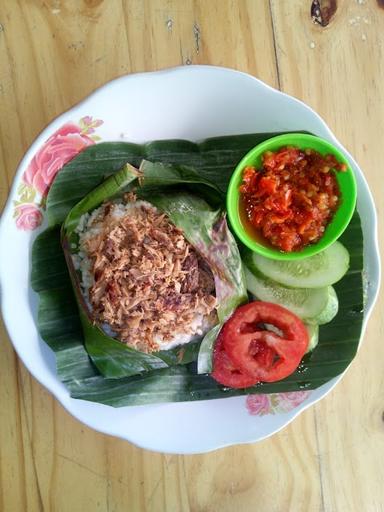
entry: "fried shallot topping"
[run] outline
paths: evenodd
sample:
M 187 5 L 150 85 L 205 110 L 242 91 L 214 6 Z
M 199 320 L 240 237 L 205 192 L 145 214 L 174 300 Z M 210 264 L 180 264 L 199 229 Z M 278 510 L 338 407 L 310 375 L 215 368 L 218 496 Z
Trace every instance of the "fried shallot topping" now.
M 147 353 L 161 349 L 159 341 L 170 342 L 178 333 L 189 334 L 199 334 L 194 321 L 200 315 L 213 321 L 216 317 L 216 304 L 214 280 L 211 270 L 184 237 L 181 231 L 170 222 L 165 214 L 159 212 L 149 204 L 138 201 L 122 214 L 116 215 L 117 210 L 122 206 L 110 202 L 104 204 L 96 221 L 103 228 L 85 239 L 84 248 L 91 262 L 91 272 L 94 278 L 94 283 L 89 290 L 89 300 L 93 310 L 94 321 L 99 324 L 107 324 L 115 334 L 118 339 L 139 350 Z

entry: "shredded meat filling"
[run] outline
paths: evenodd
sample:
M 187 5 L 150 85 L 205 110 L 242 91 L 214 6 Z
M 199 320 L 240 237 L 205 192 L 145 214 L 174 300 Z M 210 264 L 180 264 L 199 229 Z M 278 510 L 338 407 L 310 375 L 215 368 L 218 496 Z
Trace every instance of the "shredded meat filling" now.
M 138 202 L 134 209 L 123 216 L 118 217 L 113 213 L 116 206 L 112 203 L 106 203 L 97 221 L 103 223 L 101 232 L 85 240 L 84 247 L 91 262 L 91 272 L 94 278 L 94 283 L 89 290 L 89 298 L 95 322 L 99 324 L 107 324 L 121 341 L 141 351 L 148 352 L 160 350 L 159 340 L 166 342 L 172 340 L 177 333 L 196 334 L 193 322 L 197 315 L 202 315 L 206 318 L 215 319 L 216 313 L 216 304 L 214 280 L 211 270 L 184 237 L 181 231 L 171 224 L 165 214 L 160 213 L 154 208 Z

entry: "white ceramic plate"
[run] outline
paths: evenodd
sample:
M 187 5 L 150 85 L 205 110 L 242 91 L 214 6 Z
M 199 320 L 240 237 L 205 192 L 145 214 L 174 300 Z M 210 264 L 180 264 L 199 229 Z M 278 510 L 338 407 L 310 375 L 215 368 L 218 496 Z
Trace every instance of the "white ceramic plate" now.
M 3 317 L 11 340 L 19 356 L 33 376 L 50 391 L 73 416 L 94 429 L 122 438 L 147 449 L 171 453 L 199 453 L 234 444 L 255 442 L 269 436 L 289 423 L 298 413 L 324 396 L 340 380 L 341 376 L 313 391 L 268 395 L 257 395 L 205 401 L 115 408 L 72 398 L 56 375 L 54 355 L 39 336 L 36 326 L 37 296 L 31 291 L 29 283 L 31 245 L 36 235 L 45 227 L 44 212 L 40 205 L 41 195 L 48 187 L 58 169 L 79 150 L 97 140 L 108 141 L 124 140 L 138 142 L 159 139 L 182 138 L 194 141 L 214 136 L 257 132 L 307 130 L 330 141 L 344 152 L 350 161 L 356 174 L 358 186 L 358 207 L 362 220 L 364 236 L 365 273 L 367 285 L 367 301 L 364 319 L 363 333 L 378 292 L 380 273 L 376 229 L 376 216 L 372 197 L 362 172 L 355 161 L 344 149 L 320 117 L 305 104 L 268 86 L 251 76 L 228 69 L 203 66 L 187 66 L 158 72 L 125 76 L 103 86 L 78 105 L 55 120 L 41 133 L 27 152 L 19 167 L 0 225 L 0 271 Z

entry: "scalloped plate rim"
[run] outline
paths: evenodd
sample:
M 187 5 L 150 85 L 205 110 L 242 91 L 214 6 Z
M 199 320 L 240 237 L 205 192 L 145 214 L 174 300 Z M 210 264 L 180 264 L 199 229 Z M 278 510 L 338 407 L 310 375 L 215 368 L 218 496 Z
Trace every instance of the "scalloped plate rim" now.
M 70 109 L 53 119 L 37 136 L 19 163 L 10 191 L 9 196 L 0 220 L 0 234 L 5 231 L 6 219 L 12 206 L 12 200 L 22 172 L 40 145 L 47 139 L 49 135 L 68 119 L 80 108 L 96 97 L 105 93 L 115 85 L 126 80 L 139 80 L 143 77 L 154 76 L 158 77 L 180 73 L 192 73 L 209 72 L 228 73 L 233 77 L 241 77 L 253 80 L 257 87 L 271 92 L 275 95 L 284 97 L 288 101 L 304 109 L 316 120 L 330 140 L 343 151 L 359 174 L 360 186 L 364 187 L 364 192 L 369 201 L 370 222 L 372 227 L 371 249 L 373 248 L 371 272 L 376 281 L 369 293 L 364 317 L 359 345 L 360 349 L 367 324 L 378 295 L 380 284 L 381 274 L 377 230 L 377 218 L 373 198 L 363 173 L 358 165 L 351 155 L 341 144 L 322 118 L 310 107 L 303 102 L 266 84 L 259 79 L 243 72 L 223 67 L 202 65 L 180 66 L 154 71 L 125 75 L 112 80 L 96 89 Z M 73 400 L 84 403 L 88 406 L 90 402 L 71 398 L 62 384 L 58 390 L 53 390 L 47 382 L 47 378 L 37 374 L 31 361 L 22 354 L 19 346 L 12 340 L 10 332 L 11 320 L 6 316 L 4 304 L 6 300 L 1 293 L 1 309 L 3 316 L 5 328 L 16 352 L 28 370 L 40 384 L 52 394 L 70 414 L 94 430 L 129 441 L 138 446 L 145 449 L 167 453 L 184 454 L 193 454 L 209 452 L 217 449 L 239 444 L 248 444 L 263 440 L 281 430 L 286 426 L 303 411 L 326 396 L 344 376 L 349 367 L 340 375 L 313 391 L 311 396 L 300 405 L 287 413 L 277 413 L 285 416 L 285 421 L 264 434 L 234 435 L 230 439 L 213 441 L 212 440 L 195 447 L 177 445 L 164 447 L 146 442 L 118 431 L 113 428 L 103 428 L 74 411 L 72 405 Z M 203 401 L 207 403 L 218 402 L 244 401 L 245 396 Z M 171 405 L 196 404 L 200 402 L 180 402 Z M 3 288 L 3 275 L 0 267 L 0 278 L 1 292 Z M 144 411 L 148 406 L 134 406 Z M 0 236 L 0 256 L 2 247 Z M 132 407 L 124 407 L 123 409 L 132 409 Z M 258 418 L 253 419 L 256 423 Z

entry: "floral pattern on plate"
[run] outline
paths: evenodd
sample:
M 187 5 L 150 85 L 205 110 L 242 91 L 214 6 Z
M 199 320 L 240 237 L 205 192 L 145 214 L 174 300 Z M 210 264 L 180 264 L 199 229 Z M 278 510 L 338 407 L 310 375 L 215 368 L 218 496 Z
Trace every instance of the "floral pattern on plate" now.
M 98 119 L 94 120 L 91 116 L 85 116 L 79 120 L 78 124 L 67 122 L 51 135 L 34 156 L 22 176 L 22 180 L 17 190 L 17 198 L 14 202 L 14 216 L 17 228 L 26 231 L 34 230 L 42 223 L 47 194 L 54 179 L 61 168 L 84 149 L 100 140 L 99 136 L 95 135 L 95 129 L 104 123 Z
M 246 406 L 250 415 L 261 416 L 269 414 L 274 414 L 284 412 L 288 412 L 297 407 L 310 395 L 311 391 L 300 391 L 296 392 L 279 393 L 269 394 L 258 394 L 248 395 L 246 399 Z

